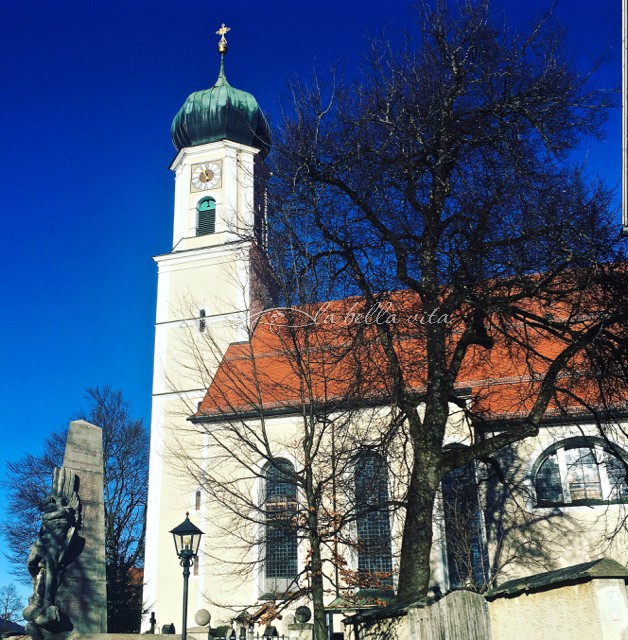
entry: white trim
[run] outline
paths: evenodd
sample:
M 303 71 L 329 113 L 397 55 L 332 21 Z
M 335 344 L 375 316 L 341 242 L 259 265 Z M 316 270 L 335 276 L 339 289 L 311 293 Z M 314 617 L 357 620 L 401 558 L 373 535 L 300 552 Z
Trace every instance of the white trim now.
M 188 266 L 202 258 L 210 260 L 214 258 L 233 255 L 236 250 L 242 252 L 249 251 L 253 243 L 249 240 L 239 239 L 227 244 L 219 244 L 170 253 L 154 256 L 153 259 L 158 265 L 160 274 L 175 266 L 181 265 Z M 190 236 L 190 238 L 202 237 L 204 236 Z M 220 235 L 216 233 L 209 235 L 214 236 Z
M 549 455 L 557 454 L 556 455 L 559 471 L 559 475 L 563 497 L 563 503 L 571 504 L 572 500 L 570 488 L 567 481 L 568 473 L 567 463 L 565 457 L 565 449 L 563 445 Z M 532 479 L 535 487 L 535 497 L 538 501 L 536 494 L 536 485 L 535 478 Z M 537 473 L 544 463 L 542 462 L 537 469 Z M 546 459 L 550 456 L 546 456 Z
M 249 316 L 246 310 L 234 311 L 228 313 L 220 314 L 207 315 L 202 318 L 206 321 L 206 326 L 223 324 L 226 322 L 242 324 L 242 319 L 238 317 L 241 316 L 245 319 Z M 188 328 L 194 328 L 202 317 L 198 316 L 181 319 L 166 320 L 155 323 L 155 327 Z
M 221 152 L 228 149 L 247 152 L 253 155 L 257 155 L 260 150 L 253 147 L 225 139 L 225 140 L 205 144 L 182 148 L 177 154 L 169 167 L 169 169 L 175 172 L 179 171 L 182 164 L 189 160 L 190 164 L 201 162 L 198 158 L 204 157 L 205 155 L 214 156 L 219 159 L 222 157 Z

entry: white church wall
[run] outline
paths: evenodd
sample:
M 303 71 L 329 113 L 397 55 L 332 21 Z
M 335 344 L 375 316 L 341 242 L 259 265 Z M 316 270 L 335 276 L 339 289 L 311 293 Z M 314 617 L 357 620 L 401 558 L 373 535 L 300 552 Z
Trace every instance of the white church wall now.
M 593 422 L 572 422 L 542 426 L 538 436 L 524 440 L 500 454 L 502 463 L 510 461 L 504 471 L 508 486 L 502 485 L 508 499 L 496 505 L 501 511 L 489 533 L 489 553 L 494 571 L 499 582 L 541 571 L 569 566 L 605 556 L 611 557 L 623 564 L 628 563 L 628 533 L 622 524 L 628 514 L 628 503 L 610 503 L 605 500 L 583 502 L 575 505 L 561 504 L 543 506 L 538 504 L 534 479 L 542 455 L 562 443 L 581 443 L 585 448 L 587 440 L 600 452 L 602 448 L 599 430 Z M 611 439 L 622 451 L 628 451 L 628 442 L 620 440 L 617 435 L 628 426 L 624 423 Z M 604 466 L 599 464 L 602 487 L 606 481 Z M 501 535 L 496 534 L 497 522 L 502 531 Z

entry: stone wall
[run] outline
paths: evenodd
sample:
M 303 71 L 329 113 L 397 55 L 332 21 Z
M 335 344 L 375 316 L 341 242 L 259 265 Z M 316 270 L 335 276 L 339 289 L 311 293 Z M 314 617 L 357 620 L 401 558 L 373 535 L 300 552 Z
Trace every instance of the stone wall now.
M 484 596 L 466 591 L 456 591 L 433 603 L 402 607 L 395 605 L 396 610 L 380 610 L 378 621 L 375 612 L 359 614 L 348 621 L 358 622 L 358 636 L 353 636 L 349 627 L 344 637 L 359 640 L 498 640 L 573 640 L 578 637 L 596 640 L 628 640 L 628 600 L 626 586 L 628 570 L 612 560 L 604 559 L 505 583 Z
M 493 640 L 554 640 L 564 638 L 594 638 L 598 640 L 622 640 L 628 637 L 628 623 L 625 605 L 618 596 L 625 587 L 623 580 L 594 580 L 586 583 L 567 586 L 554 590 L 520 595 L 513 598 L 494 600 L 489 607 Z

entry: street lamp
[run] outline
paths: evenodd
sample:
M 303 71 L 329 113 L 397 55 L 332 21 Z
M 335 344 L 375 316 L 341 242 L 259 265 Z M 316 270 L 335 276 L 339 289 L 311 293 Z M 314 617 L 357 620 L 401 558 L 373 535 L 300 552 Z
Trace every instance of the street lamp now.
M 183 596 L 182 623 L 182 640 L 187 640 L 187 616 L 188 594 L 188 582 L 191 568 L 197 555 L 201 537 L 204 533 L 190 521 L 188 511 L 185 521 L 169 532 L 173 535 L 177 555 L 183 568 L 184 585 Z

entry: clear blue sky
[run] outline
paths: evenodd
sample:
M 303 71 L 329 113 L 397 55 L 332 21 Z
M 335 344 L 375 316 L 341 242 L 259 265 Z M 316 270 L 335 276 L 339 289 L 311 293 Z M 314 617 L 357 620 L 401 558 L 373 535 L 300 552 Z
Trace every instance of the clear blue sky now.
M 6 460 L 19 458 L 29 451 L 39 452 L 46 434 L 63 426 L 82 404 L 84 387 L 109 384 L 124 391 L 139 415 L 149 421 L 156 275 L 151 256 L 170 251 L 174 178 L 167 169 L 175 153 L 168 134 L 171 120 L 189 93 L 212 85 L 218 73 L 215 30 L 224 22 L 231 27 L 226 73 L 233 86 L 252 92 L 273 121 L 288 78 L 341 62 L 350 70 L 364 49 L 368 35 L 384 28 L 391 39 L 399 36 L 413 18 L 412 4 L 403 0 L 323 0 L 303 2 L 233 0 L 185 3 L 161 0 L 3 0 L 0 7 L 0 205 L 3 241 L 0 256 L 0 434 L 0 471 Z M 601 86 L 620 86 L 621 60 L 621 0 L 561 0 L 555 12 L 568 31 L 568 46 L 577 64 L 588 65 L 602 54 L 607 61 L 593 80 Z M 606 143 L 583 146 L 582 152 L 613 186 L 620 182 L 620 113 L 611 114 Z M 546 0 L 494 0 L 493 7 L 515 24 L 529 21 L 550 3 Z M 8 582 L 4 560 L 0 558 L 0 586 Z M 5 517 L 0 493 L 0 519 Z

